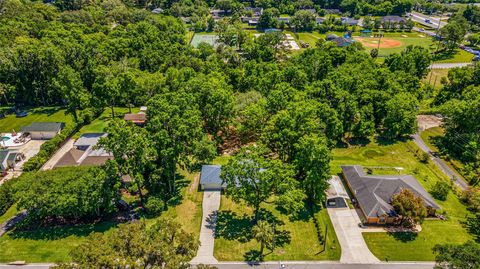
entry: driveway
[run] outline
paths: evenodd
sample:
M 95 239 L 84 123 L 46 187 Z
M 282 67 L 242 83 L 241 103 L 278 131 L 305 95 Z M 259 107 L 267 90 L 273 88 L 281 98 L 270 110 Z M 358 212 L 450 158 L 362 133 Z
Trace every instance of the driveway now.
M 466 62 L 464 63 L 435 63 L 430 65 L 429 68 L 432 69 L 446 69 L 457 68 L 466 67 L 472 65 L 472 63 L 470 62 Z
M 220 206 L 221 190 L 213 190 L 211 191 L 204 191 L 202 206 L 203 215 L 202 220 L 200 235 L 200 246 L 197 253 L 196 257 L 190 262 L 193 264 L 206 264 L 219 263 L 214 256 L 214 241 L 217 213 Z
M 343 208 L 327 208 L 327 210 L 341 246 L 341 254 L 340 263 L 379 263 L 380 261 L 371 253 L 362 236 L 362 230 L 359 226 L 360 220 L 355 209 Z
M 75 139 L 70 138 L 60 149 L 56 151 L 52 157 L 42 166 L 41 170 L 48 170 L 53 169 L 57 162 L 69 151 L 73 148 L 74 140 Z

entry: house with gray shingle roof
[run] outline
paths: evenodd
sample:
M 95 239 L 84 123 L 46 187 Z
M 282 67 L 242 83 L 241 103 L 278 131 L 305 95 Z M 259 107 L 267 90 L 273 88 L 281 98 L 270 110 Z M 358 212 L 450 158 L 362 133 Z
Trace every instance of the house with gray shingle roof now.
M 36 140 L 44 140 L 51 139 L 61 132 L 60 131 L 64 128 L 65 124 L 66 123 L 60 122 L 34 122 L 29 125 L 21 128 L 21 132 L 30 134 L 31 139 Z
M 441 209 L 428 193 L 418 182 L 413 176 L 407 175 L 368 175 L 363 171 L 363 167 L 358 165 L 353 165 L 349 166 L 341 166 L 343 175 L 364 216 L 366 224 L 390 224 L 398 222 L 399 218 L 391 204 L 392 197 L 403 189 L 409 189 L 417 196 L 422 198 L 425 203 L 429 215 L 434 215 L 436 210 Z

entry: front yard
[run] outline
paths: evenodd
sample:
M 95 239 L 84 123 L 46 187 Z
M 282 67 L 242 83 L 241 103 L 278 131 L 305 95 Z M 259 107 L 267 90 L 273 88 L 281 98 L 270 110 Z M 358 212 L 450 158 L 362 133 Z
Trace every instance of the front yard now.
M 450 193 L 445 201 L 436 201 L 441 207 L 440 213 L 447 217 L 447 221 L 437 220 L 425 220 L 422 226 L 422 231 L 418 233 L 363 233 L 366 242 L 373 254 L 383 261 L 431 261 L 435 259 L 431 249 L 437 244 L 452 243 L 462 243 L 472 238 L 462 225 L 468 213 L 465 207 L 454 194 Z M 418 161 L 414 154 L 419 150 L 412 141 L 381 145 L 374 143 L 364 146 L 357 146 L 349 148 L 336 148 L 333 152 L 332 170 L 336 173 L 340 173 L 340 165 L 357 164 L 367 166 L 403 167 L 401 174 L 412 174 L 426 190 L 430 191 L 436 182 L 442 180 L 448 180 L 433 163 L 424 164 Z
M 268 261 L 277 260 L 339 260 L 341 251 L 338 241 L 326 209 L 322 209 L 315 214 L 319 224 L 320 229 L 320 233 L 324 236 L 327 230 L 327 238 L 325 248 L 319 241 L 313 219 L 306 214 L 297 220 L 292 220 L 287 216 L 278 211 L 273 205 L 268 205 L 264 207 L 265 213 L 270 218 L 284 224 L 275 226 L 278 233 L 279 243 L 273 251 L 265 250 L 266 255 L 264 259 Z M 238 261 L 249 260 L 250 254 L 260 249 L 260 245 L 256 240 L 252 238 L 251 229 L 253 224 L 252 219 L 253 213 L 252 209 L 241 203 L 236 203 L 222 194 L 220 209 L 218 215 L 214 255 L 219 261 Z

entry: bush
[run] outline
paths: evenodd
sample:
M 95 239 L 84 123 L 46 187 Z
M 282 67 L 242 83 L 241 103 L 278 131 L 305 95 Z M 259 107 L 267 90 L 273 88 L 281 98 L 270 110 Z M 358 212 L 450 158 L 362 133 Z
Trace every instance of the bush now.
M 2 185 L 0 185 L 0 215 L 3 215 L 15 202 L 14 192 L 13 183 L 14 179 L 6 182 Z
M 433 187 L 431 191 L 430 192 L 434 198 L 439 199 L 437 200 L 445 201 L 451 188 L 450 184 L 444 181 L 438 181 Z
M 150 196 L 145 204 L 145 209 L 149 215 L 157 215 L 161 213 L 165 208 L 165 204 L 163 200 L 157 197 L 152 196 L 151 198 Z
M 430 159 L 430 155 L 428 153 L 424 152 L 420 154 L 419 157 L 420 162 L 424 163 L 428 163 Z
M 480 187 L 472 187 L 462 192 L 461 199 L 464 202 L 470 210 L 474 212 L 480 212 Z

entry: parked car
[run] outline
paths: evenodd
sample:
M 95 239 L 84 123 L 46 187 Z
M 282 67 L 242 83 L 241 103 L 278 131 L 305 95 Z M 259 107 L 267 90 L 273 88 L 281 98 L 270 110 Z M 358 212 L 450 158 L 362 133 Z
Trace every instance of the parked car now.
M 25 117 L 28 115 L 28 112 L 24 111 L 17 111 L 16 113 L 16 117 L 18 118 Z

